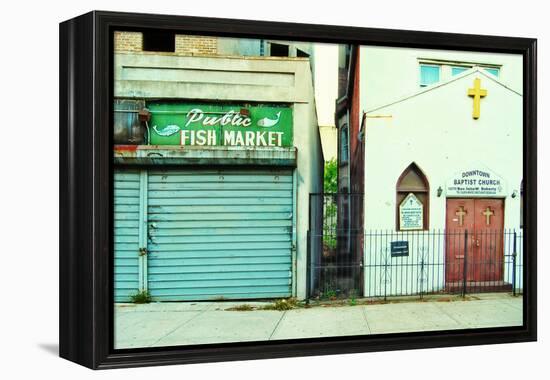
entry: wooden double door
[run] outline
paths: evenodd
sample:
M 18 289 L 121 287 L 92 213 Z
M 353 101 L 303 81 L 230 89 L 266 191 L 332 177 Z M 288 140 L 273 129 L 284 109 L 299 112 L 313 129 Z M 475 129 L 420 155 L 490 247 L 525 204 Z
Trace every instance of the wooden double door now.
M 447 198 L 446 210 L 446 281 L 448 286 L 461 283 L 465 280 L 473 286 L 482 286 L 487 283 L 496 284 L 501 283 L 503 278 L 504 258 L 503 248 L 504 204 L 504 199 L 455 199 Z

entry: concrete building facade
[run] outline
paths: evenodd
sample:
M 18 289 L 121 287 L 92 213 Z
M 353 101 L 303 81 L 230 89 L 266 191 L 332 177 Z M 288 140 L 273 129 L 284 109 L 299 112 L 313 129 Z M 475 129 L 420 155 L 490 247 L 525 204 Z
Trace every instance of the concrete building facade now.
M 521 266 L 512 266 L 512 261 L 522 262 L 521 242 L 522 164 L 522 57 L 515 55 L 362 46 L 359 50 L 359 101 L 361 112 L 352 116 L 360 127 L 349 135 L 349 141 L 340 141 L 339 145 L 352 145 L 353 139 L 364 160 L 350 161 L 349 178 L 342 178 L 341 183 L 362 184 L 359 190 L 364 194 L 362 226 L 363 231 L 364 294 L 373 296 L 411 294 L 449 290 L 450 284 L 460 283 L 475 284 L 482 289 L 508 289 L 513 277 L 516 287 L 521 288 Z M 465 264 L 465 256 L 470 257 L 471 263 Z
M 269 57 L 213 55 L 214 45 L 219 52 L 220 45 L 207 38 L 190 41 L 176 36 L 176 53 L 135 51 L 115 44 L 115 144 L 114 148 L 115 178 L 115 301 L 127 301 L 134 293 L 147 290 L 154 299 L 161 301 L 305 297 L 309 193 L 322 191 L 323 155 L 319 133 L 310 60 L 306 57 Z M 115 41 L 125 41 L 126 34 L 120 34 Z M 134 33 L 127 40 L 140 39 Z
M 315 44 L 313 50 L 313 55 L 315 64 L 313 72 L 317 115 L 323 148 L 324 157 L 326 161 L 337 158 L 337 131 L 334 118 L 335 112 L 335 106 L 338 95 L 338 59 L 339 45 L 333 44 Z

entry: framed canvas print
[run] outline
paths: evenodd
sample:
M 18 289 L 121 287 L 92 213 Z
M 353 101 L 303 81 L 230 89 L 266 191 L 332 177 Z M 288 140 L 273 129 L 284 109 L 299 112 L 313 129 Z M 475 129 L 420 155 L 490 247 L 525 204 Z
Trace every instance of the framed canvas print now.
M 536 39 L 454 34 L 94 11 L 60 24 L 60 356 L 91 368 L 108 368 L 528 341 L 536 340 Z

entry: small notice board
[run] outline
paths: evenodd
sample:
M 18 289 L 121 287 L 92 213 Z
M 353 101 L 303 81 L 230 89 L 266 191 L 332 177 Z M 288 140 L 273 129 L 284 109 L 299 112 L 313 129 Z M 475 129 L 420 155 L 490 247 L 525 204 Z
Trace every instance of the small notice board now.
M 401 203 L 399 207 L 399 228 L 402 230 L 423 230 L 423 205 L 421 201 L 416 197 L 414 193 L 409 193 Z

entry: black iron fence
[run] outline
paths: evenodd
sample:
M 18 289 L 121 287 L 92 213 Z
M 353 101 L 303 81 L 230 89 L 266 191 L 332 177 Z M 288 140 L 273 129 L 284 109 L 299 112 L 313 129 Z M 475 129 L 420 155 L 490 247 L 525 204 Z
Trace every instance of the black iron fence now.
M 412 231 L 374 230 L 364 232 L 349 228 L 341 228 L 337 221 L 333 228 L 327 226 L 308 233 L 309 248 L 308 261 L 308 297 L 313 298 L 331 299 L 349 297 L 385 298 L 395 296 L 420 296 L 442 293 L 459 294 L 490 292 L 509 292 L 514 294 L 523 293 L 523 230 L 446 230 Z
M 336 233 L 327 235 L 326 233 L 322 235 L 309 233 L 308 238 L 310 243 L 322 241 L 322 247 L 321 254 L 316 253 L 317 260 L 308 260 L 308 297 L 322 299 L 335 299 L 342 298 L 359 297 L 363 295 L 363 279 L 364 271 L 362 260 L 349 250 L 339 249 L 333 249 L 334 245 L 338 246 L 338 242 L 343 245 L 348 243 L 341 243 L 343 239 Z M 345 239 L 358 239 L 362 238 L 362 234 L 346 234 Z
M 511 230 L 497 230 L 484 229 L 475 231 L 461 230 L 441 230 L 406 232 L 386 231 L 370 231 L 365 234 L 365 263 L 364 267 L 365 287 L 365 297 L 405 296 L 441 293 L 460 293 L 504 292 L 519 293 L 523 288 L 523 235 L 521 231 Z
M 310 194 L 310 224 L 308 234 L 308 296 L 331 299 L 336 298 L 361 296 L 363 291 L 363 253 L 362 212 L 363 194 L 336 193 Z

